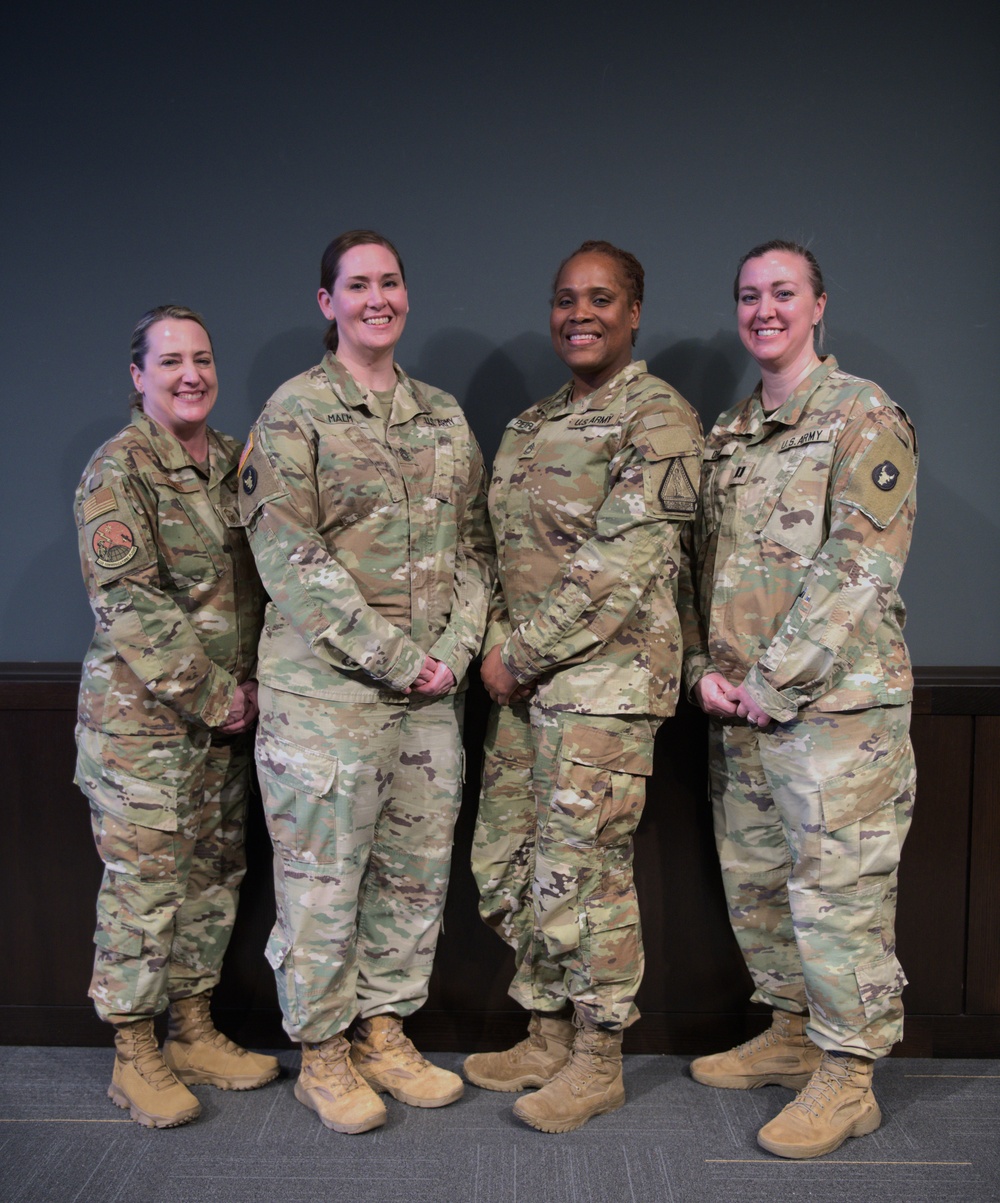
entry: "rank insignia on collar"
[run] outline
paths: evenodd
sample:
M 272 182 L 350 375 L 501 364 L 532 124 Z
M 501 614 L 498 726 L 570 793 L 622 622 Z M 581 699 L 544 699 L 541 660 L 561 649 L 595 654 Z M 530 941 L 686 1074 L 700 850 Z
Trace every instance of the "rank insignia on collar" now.
M 102 568 L 115 569 L 125 564 L 135 556 L 137 549 L 133 532 L 124 522 L 112 520 L 101 524 L 93 534 L 92 545 L 97 564 Z
M 899 478 L 899 469 L 889 460 L 884 460 L 873 469 L 871 476 L 873 482 L 877 488 L 884 492 L 892 491 Z
M 241 481 L 244 492 L 249 496 L 255 491 L 258 481 L 258 474 L 253 465 L 248 465 L 243 471 L 241 477 Z

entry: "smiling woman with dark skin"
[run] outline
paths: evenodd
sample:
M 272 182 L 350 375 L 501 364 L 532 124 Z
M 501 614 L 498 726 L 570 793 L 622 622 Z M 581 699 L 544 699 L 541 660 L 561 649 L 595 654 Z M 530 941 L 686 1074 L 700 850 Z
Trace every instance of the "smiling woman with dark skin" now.
M 676 603 L 678 580 L 685 572 L 684 537 L 694 513 L 701 442 L 699 422 L 685 401 L 631 357 L 643 300 L 644 271 L 634 256 L 606 242 L 586 242 L 562 263 L 554 282 L 549 324 L 553 347 L 572 375 L 564 387 L 508 424 L 494 465 L 489 508 L 497 543 L 499 585 L 492 602 L 481 676 L 494 702 L 488 733 L 473 859 L 484 919 L 514 949 L 516 971 L 510 994 L 532 1013 L 528 1037 L 510 1050 L 468 1057 L 465 1076 L 481 1087 L 501 1091 L 542 1088 L 514 1105 L 517 1118 L 544 1132 L 566 1132 L 625 1103 L 621 1058 L 622 1031 L 639 1017 L 634 1002 L 643 967 L 637 900 L 632 880 L 632 835 L 642 812 L 656 729 L 675 706 L 680 668 L 680 639 Z
M 721 416 L 707 439 L 696 536 L 697 604 L 685 604 L 685 677 L 695 699 L 711 719 L 711 774 L 716 833 L 733 927 L 756 987 L 753 999 L 773 1008 L 770 1029 L 736 1049 L 695 1059 L 690 1072 L 702 1084 L 733 1089 L 775 1084 L 802 1090 L 798 1097 L 757 1133 L 761 1146 L 791 1159 L 822 1155 L 878 1127 L 881 1117 L 871 1086 L 873 1065 L 901 1037 L 903 973 L 895 954 L 894 918 L 899 854 L 913 812 L 915 773 L 909 730 L 912 673 L 902 630 L 905 614 L 897 591 L 915 518 L 916 439 L 907 417 L 876 384 L 843 373 L 832 356 L 819 357 L 814 340 L 828 301 L 818 263 L 809 249 L 780 239 L 754 248 L 740 261 L 734 288 L 739 336 L 761 372 L 755 393 Z

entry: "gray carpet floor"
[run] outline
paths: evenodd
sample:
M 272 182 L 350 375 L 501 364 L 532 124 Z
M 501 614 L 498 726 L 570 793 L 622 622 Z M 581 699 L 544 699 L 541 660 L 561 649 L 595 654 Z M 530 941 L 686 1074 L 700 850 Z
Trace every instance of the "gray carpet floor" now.
M 377 1131 L 352 1137 L 329 1132 L 291 1094 L 299 1056 L 282 1052 L 283 1075 L 259 1091 L 238 1093 L 195 1087 L 204 1108 L 198 1122 L 162 1132 L 140 1128 L 106 1098 L 113 1054 L 107 1049 L 5 1048 L 0 1048 L 0 1198 L 6 1203 L 321 1203 L 770 1203 L 780 1201 L 923 1203 L 1000 1201 L 1000 1061 L 889 1059 L 878 1064 L 875 1082 L 884 1118 L 881 1129 L 817 1161 L 791 1162 L 768 1155 L 755 1144 L 755 1132 L 793 1096 L 777 1086 L 744 1093 L 700 1087 L 686 1075 L 687 1057 L 633 1056 L 626 1058 L 627 1107 L 568 1135 L 546 1135 L 524 1127 L 509 1112 L 515 1097 L 467 1087 L 465 1098 L 445 1110 L 419 1110 L 388 1100 L 389 1122 Z M 435 1054 L 435 1062 L 457 1070 L 463 1059 L 457 1054 Z

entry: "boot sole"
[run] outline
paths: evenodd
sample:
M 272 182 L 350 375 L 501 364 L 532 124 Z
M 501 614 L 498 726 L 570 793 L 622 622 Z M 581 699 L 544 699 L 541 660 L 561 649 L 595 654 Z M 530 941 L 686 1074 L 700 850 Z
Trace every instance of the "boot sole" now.
M 201 1110 L 200 1104 L 173 1117 L 157 1116 L 144 1111 L 140 1108 L 117 1086 L 113 1084 L 108 1088 L 108 1097 L 119 1108 L 129 1111 L 131 1119 L 145 1127 L 165 1129 L 184 1125 L 196 1119 Z
M 367 1119 L 352 1124 L 348 1123 L 333 1121 L 324 1116 L 307 1091 L 300 1087 L 300 1083 L 296 1081 L 294 1089 L 295 1098 L 301 1103 L 316 1113 L 326 1128 L 346 1134 L 359 1134 L 381 1126 L 385 1123 L 387 1117 L 384 1108 L 381 1114 L 377 1113 Z
M 787 1145 L 764 1138 L 758 1132 L 757 1143 L 764 1149 L 776 1155 L 789 1159 L 807 1159 L 825 1155 L 839 1148 L 848 1138 L 864 1136 L 878 1129 L 882 1121 L 880 1109 L 876 1102 L 873 1111 L 860 1117 L 847 1129 L 838 1135 L 822 1143 L 808 1146 L 796 1145 Z
M 733 1075 L 717 1076 L 701 1074 L 693 1068 L 689 1070 L 691 1078 L 702 1085 L 727 1089 L 754 1089 L 769 1085 L 777 1085 L 798 1091 L 806 1087 L 811 1080 L 813 1071 L 805 1072 L 801 1074 L 767 1074 L 748 1076 Z
M 543 1077 L 538 1074 L 525 1074 L 518 1078 L 505 1080 L 489 1078 L 471 1071 L 463 1065 L 463 1071 L 470 1082 L 478 1087 L 496 1092 L 511 1093 L 520 1091 L 529 1088 L 539 1088 L 549 1083 L 563 1067 L 562 1065 L 553 1071 L 551 1077 Z
M 410 1106 L 422 1108 L 437 1108 L 449 1105 L 459 1100 L 464 1095 L 464 1084 L 460 1080 L 457 1087 L 446 1096 L 428 1098 L 409 1094 L 405 1089 L 393 1085 L 385 1084 L 364 1074 L 359 1067 L 355 1066 L 370 1088 L 377 1093 L 388 1093 L 396 1100 Z
M 541 1119 L 522 1114 L 519 1110 L 519 1104 L 514 1105 L 513 1114 L 519 1119 L 538 1131 L 553 1134 L 563 1133 L 573 1131 L 581 1127 L 591 1119 L 601 1115 L 610 1113 L 624 1106 L 626 1100 L 624 1096 L 610 1101 L 590 1111 L 586 1115 L 575 1117 L 571 1120 Z
M 229 1077 L 222 1077 L 207 1072 L 191 1069 L 179 1069 L 167 1061 L 169 1067 L 176 1078 L 186 1085 L 201 1084 L 209 1085 L 222 1090 L 244 1091 L 256 1089 L 265 1085 L 277 1078 L 280 1071 L 277 1067 L 271 1073 L 255 1078 L 240 1079 Z

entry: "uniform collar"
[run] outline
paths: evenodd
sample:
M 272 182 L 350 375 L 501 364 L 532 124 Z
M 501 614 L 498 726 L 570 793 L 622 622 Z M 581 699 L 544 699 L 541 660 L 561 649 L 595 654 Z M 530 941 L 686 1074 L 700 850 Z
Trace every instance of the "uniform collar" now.
M 358 383 L 349 371 L 333 352 L 327 352 L 321 365 L 336 395 L 351 409 L 369 408 L 366 398 L 366 391 Z M 396 377 L 396 387 L 392 410 L 392 424 L 396 425 L 408 421 L 417 414 L 430 412 L 431 408 L 419 398 L 411 380 L 395 362 L 393 366 Z
M 170 432 L 161 427 L 142 410 L 137 408 L 132 411 L 132 424 L 142 432 L 162 466 L 169 470 L 177 470 L 187 467 L 191 467 L 204 476 L 204 466 L 193 457 Z M 211 427 L 207 427 L 210 469 L 217 463 L 222 449 L 217 434 Z
M 571 412 L 588 411 L 598 411 L 606 409 L 628 384 L 646 371 L 645 361 L 631 361 L 602 386 L 574 402 L 570 402 L 573 386 L 572 380 L 566 385 L 548 402 L 542 403 L 548 417 L 556 417 Z
M 795 388 L 782 406 L 768 415 L 764 413 L 761 402 L 762 385 L 759 381 L 748 402 L 741 407 L 729 429 L 733 434 L 752 437 L 761 434 L 768 423 L 776 423 L 789 427 L 795 426 L 801 418 L 811 396 L 839 366 L 833 355 L 822 356 L 819 365 Z

